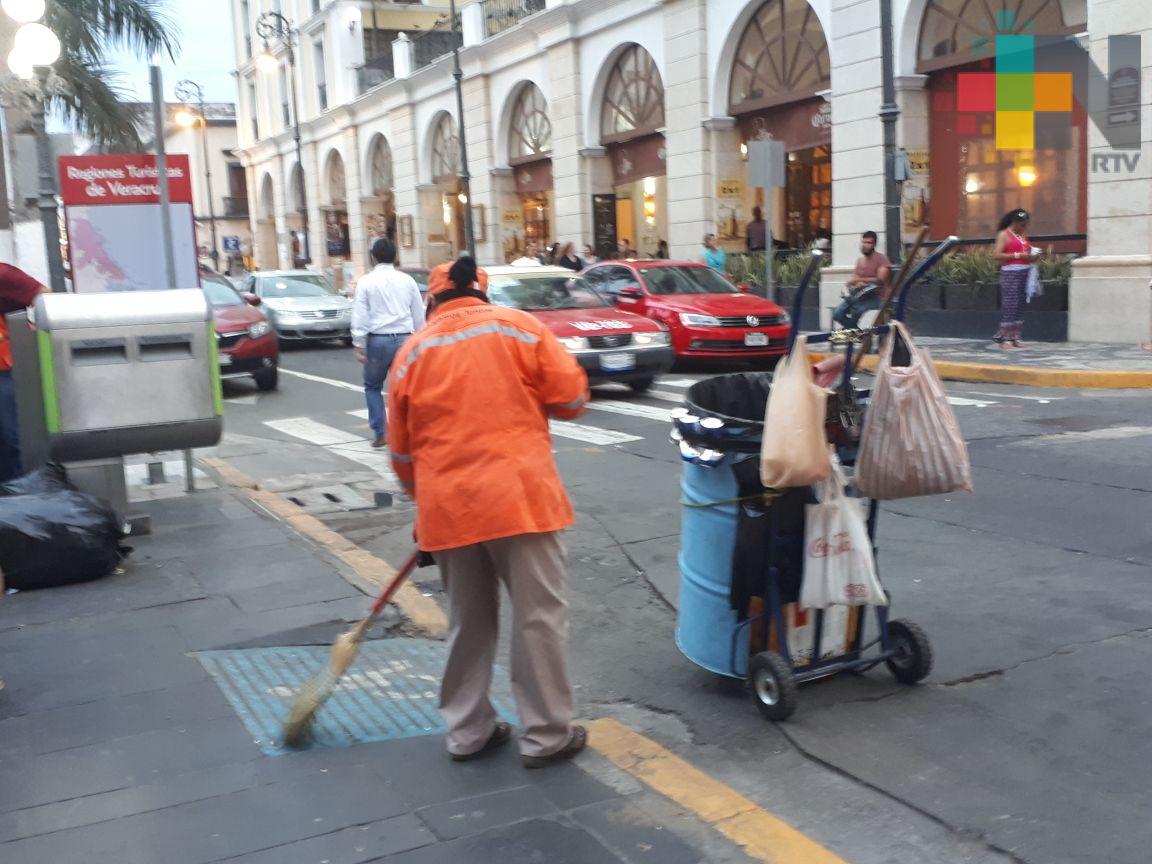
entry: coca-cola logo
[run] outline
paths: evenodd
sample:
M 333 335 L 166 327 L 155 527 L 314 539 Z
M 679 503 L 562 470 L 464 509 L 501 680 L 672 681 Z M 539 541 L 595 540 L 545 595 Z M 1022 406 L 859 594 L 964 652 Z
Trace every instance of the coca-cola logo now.
M 859 583 L 850 583 L 845 586 L 844 591 L 847 598 L 852 599 L 865 599 L 868 595 L 868 589 L 866 585 Z
M 821 537 L 814 541 L 809 548 L 809 557 L 816 558 L 830 557 L 851 552 L 853 549 L 848 532 L 839 532 L 828 538 Z

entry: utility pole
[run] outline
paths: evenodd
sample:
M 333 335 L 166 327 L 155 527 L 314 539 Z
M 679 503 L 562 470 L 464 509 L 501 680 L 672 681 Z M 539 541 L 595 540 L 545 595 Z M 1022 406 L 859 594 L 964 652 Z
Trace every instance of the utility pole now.
M 902 226 L 901 193 L 895 177 L 896 163 L 896 126 L 900 111 L 895 99 L 892 0 L 880 0 L 882 47 L 882 103 L 879 113 L 883 129 L 884 175 L 884 201 L 886 245 L 887 255 L 893 264 L 898 264 L 902 259 Z
M 150 69 L 151 75 L 152 101 L 154 128 L 154 144 L 158 186 L 160 191 L 162 246 L 165 259 L 168 290 L 177 288 L 175 262 L 172 245 L 172 232 L 169 187 L 164 137 L 165 123 L 162 86 L 161 68 L 154 62 Z
M 471 179 L 468 160 L 462 82 L 463 74 L 459 58 L 459 42 L 463 40 L 461 35 L 453 44 L 453 76 L 455 83 L 457 110 L 458 137 L 461 163 L 460 174 L 461 187 L 464 198 L 465 244 L 470 255 L 475 259 L 476 255 L 472 205 L 470 183 Z M 457 17 L 455 0 L 450 0 L 451 29 L 453 34 L 460 35 L 459 21 Z
M 203 89 L 199 84 L 190 80 L 183 80 L 177 83 L 176 92 L 177 98 L 187 103 L 191 101 L 197 101 L 201 130 L 202 153 L 207 193 L 207 209 L 210 227 L 212 245 L 210 257 L 213 263 L 213 269 L 219 271 L 219 252 L 216 219 L 214 213 L 214 202 L 208 142 L 208 124 Z
M 39 177 L 39 192 L 38 201 L 46 249 L 46 255 L 49 277 L 49 286 L 54 293 L 66 292 L 56 196 L 56 171 L 52 143 L 46 129 L 46 106 L 48 94 L 50 67 L 40 66 L 35 69 L 38 86 L 32 117 L 32 123 L 36 145 Z

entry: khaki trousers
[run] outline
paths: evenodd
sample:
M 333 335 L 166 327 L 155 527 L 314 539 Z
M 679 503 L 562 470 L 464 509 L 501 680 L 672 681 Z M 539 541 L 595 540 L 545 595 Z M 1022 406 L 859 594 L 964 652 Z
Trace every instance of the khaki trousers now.
M 566 651 L 569 628 L 569 612 L 565 594 L 564 552 L 557 532 L 521 535 L 433 553 L 448 592 L 450 628 L 449 652 L 441 689 L 440 709 L 448 728 L 448 750 L 461 756 L 479 751 L 494 731 L 498 718 L 489 698 L 499 630 L 499 586 L 502 581 L 510 596 L 512 605 L 511 682 L 521 724 L 520 749 L 523 755 L 544 756 L 560 750 L 569 742 L 574 714 L 574 699 L 567 670 Z

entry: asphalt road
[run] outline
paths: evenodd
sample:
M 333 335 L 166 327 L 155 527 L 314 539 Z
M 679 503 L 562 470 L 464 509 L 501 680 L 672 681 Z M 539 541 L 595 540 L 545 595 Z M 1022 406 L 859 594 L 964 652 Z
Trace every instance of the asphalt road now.
M 894 614 L 921 624 L 933 640 L 937 666 L 923 687 L 901 688 L 882 670 L 802 686 L 800 710 L 788 724 L 772 725 L 761 720 L 741 685 L 700 670 L 680 655 L 673 641 L 678 594 L 679 456 L 668 440 L 667 413 L 701 372 L 670 373 L 644 398 L 622 388 L 601 388 L 586 415 L 554 437 L 557 457 L 580 518 L 568 538 L 574 623 L 572 657 L 582 705 L 588 714 L 621 716 L 856 864 L 995 862 L 1148 864 L 1151 746 L 1146 730 L 1152 697 L 1152 560 L 1152 405 L 1146 392 L 1040 390 L 994 385 L 949 385 L 972 455 L 976 493 L 896 502 L 884 508 L 879 529 L 881 575 L 894 597 Z M 370 508 L 375 492 L 395 490 L 383 455 L 369 450 L 356 364 L 348 348 L 324 346 L 285 352 L 279 393 L 261 394 L 245 382 L 227 385 L 226 437 L 217 455 L 291 497 L 359 544 L 396 563 L 410 544 L 409 507 L 397 496 L 390 507 Z M 434 571 L 421 571 L 425 590 L 437 591 Z

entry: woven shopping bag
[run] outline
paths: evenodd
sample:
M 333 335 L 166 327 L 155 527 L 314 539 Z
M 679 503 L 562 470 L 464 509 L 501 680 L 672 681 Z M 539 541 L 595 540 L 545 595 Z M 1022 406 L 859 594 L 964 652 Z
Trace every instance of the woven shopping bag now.
M 826 442 L 825 425 L 828 391 L 815 384 L 805 338 L 797 338 L 789 356 L 781 360 L 776 369 L 767 405 L 761 452 L 761 480 L 764 486 L 771 488 L 785 488 L 811 485 L 827 477 L 832 468 Z
M 954 413 L 927 350 L 916 347 L 902 322 L 893 322 L 891 331 L 883 346 L 871 399 L 865 416 L 856 468 L 855 485 L 862 495 L 876 499 L 886 500 L 972 490 L 968 451 Z

